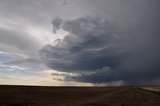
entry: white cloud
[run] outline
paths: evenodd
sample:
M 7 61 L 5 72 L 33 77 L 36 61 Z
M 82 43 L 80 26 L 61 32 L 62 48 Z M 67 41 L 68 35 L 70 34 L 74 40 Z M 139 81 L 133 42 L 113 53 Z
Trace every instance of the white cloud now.
M 27 56 L 23 54 L 18 53 L 14 53 L 10 52 L 9 53 L 0 51 L 0 54 L 6 56 L 14 57 L 18 58 L 22 57 L 20 58 L 27 58 Z
M 2 68 L 6 69 L 10 71 L 22 71 L 27 70 L 27 68 L 15 65 L 10 65 L 0 64 L 0 68 Z

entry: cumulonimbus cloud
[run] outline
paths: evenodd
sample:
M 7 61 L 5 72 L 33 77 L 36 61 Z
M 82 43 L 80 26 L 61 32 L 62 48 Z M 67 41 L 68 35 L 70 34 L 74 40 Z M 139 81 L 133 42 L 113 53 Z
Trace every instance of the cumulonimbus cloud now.
M 103 17 L 97 16 L 87 16 L 83 17 L 73 20 L 65 20 L 57 18 L 53 21 L 54 32 L 61 29 L 69 33 L 55 45 L 47 44 L 44 48 L 40 50 L 40 54 L 42 59 L 46 64 L 50 68 L 57 69 L 55 70 L 66 72 L 70 72 L 81 73 L 81 76 L 66 77 L 65 81 L 66 80 L 71 80 L 84 82 L 101 83 L 116 81 L 123 81 L 127 84 L 140 84 L 149 81 L 153 81 L 158 79 L 159 75 L 158 71 L 160 68 L 156 63 L 160 60 L 155 58 L 160 56 L 154 56 L 154 49 L 144 49 L 145 46 L 141 46 L 139 47 L 135 46 L 135 42 L 131 40 L 134 38 L 135 41 L 137 41 L 137 45 L 141 43 L 146 36 L 144 35 L 139 35 L 140 31 L 135 33 L 131 31 L 126 32 L 120 31 L 119 27 Z M 152 42 L 146 42 L 147 45 L 153 46 Z M 143 55 L 143 54 L 152 55 L 152 58 Z M 150 61 L 152 61 L 152 66 L 150 66 Z M 144 37 L 140 40 L 136 40 L 142 37 Z M 144 52 L 148 50 L 149 54 Z M 141 56 L 145 56 L 142 59 Z M 151 36 L 152 35 L 146 35 Z M 147 60 L 147 62 L 144 61 Z M 155 44 L 154 47 L 155 49 Z
M 46 45 L 40 52 L 44 60 L 48 61 L 47 62 L 48 67 L 58 69 L 56 70 L 65 71 L 91 71 L 99 69 L 106 66 L 109 66 L 113 68 L 117 65 L 118 61 L 118 57 L 114 54 L 114 50 L 115 52 L 117 46 L 115 40 L 116 40 L 118 36 L 116 35 L 118 34 L 117 27 L 113 26 L 109 21 L 100 17 L 92 17 L 86 16 L 88 17 L 84 17 L 71 21 L 67 21 L 63 22 L 56 18 L 57 19 L 53 21 L 54 29 L 58 30 L 59 29 L 61 28 L 69 33 L 63 38 L 65 39 L 60 40 L 58 44 L 54 46 L 50 45 Z

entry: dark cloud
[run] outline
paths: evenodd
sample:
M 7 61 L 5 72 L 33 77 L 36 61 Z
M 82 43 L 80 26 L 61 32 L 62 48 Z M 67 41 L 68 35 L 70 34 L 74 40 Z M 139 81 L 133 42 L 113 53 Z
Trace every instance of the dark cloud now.
M 67 5 L 71 5 L 74 0 L 64 0 L 62 4 L 65 6 Z
M 108 68 L 110 69 L 106 69 L 102 68 L 101 70 L 95 71 L 95 73 L 87 74 L 82 74 L 79 76 L 68 77 L 64 80 L 73 81 L 87 82 L 96 83 L 100 83 L 98 84 L 103 83 L 110 82 L 123 81 L 124 84 L 129 85 L 134 85 L 138 84 L 147 85 L 160 84 L 156 81 L 159 81 L 159 76 L 160 78 L 159 71 L 160 70 L 150 70 L 152 69 L 146 70 L 127 70 L 125 69 L 121 70 L 115 69 L 115 70 Z
M 85 82 L 97 83 L 101 83 L 117 81 L 124 81 L 124 83 L 129 85 L 134 84 L 147 84 L 156 82 L 160 76 L 159 72 L 160 66 L 159 67 L 160 59 L 160 51 L 158 46 L 159 42 L 159 38 L 156 34 L 160 34 L 156 26 L 160 23 L 155 23 L 148 19 L 151 23 L 150 26 L 140 26 L 134 30 L 124 31 L 120 31 L 120 29 L 117 25 L 113 24 L 105 18 L 99 16 L 93 17 L 95 16 L 85 16 L 87 17 L 82 17 L 71 21 L 67 20 L 63 20 L 56 18 L 52 23 L 61 22 L 53 25 L 55 30 L 63 29 L 69 33 L 55 45 L 46 45 L 40 52 L 42 58 L 46 63 L 48 67 L 61 71 L 68 72 L 76 72 L 82 75 L 70 77 L 66 77 L 65 80 L 71 80 Z M 150 28 L 154 26 L 154 29 Z M 157 36 L 157 39 L 154 38 Z
M 111 66 L 109 67 L 114 68 L 118 65 L 119 57 L 113 53 L 118 50 L 115 49 L 121 44 L 116 45 L 116 40 L 118 40 L 118 33 L 117 27 L 113 26 L 109 21 L 98 16 L 97 17 L 93 17 L 87 16 L 88 17 L 84 17 L 71 21 L 65 21 L 62 23 L 57 25 L 53 24 L 54 25 L 54 29 L 58 29 L 61 28 L 69 32 L 69 34 L 62 40 L 56 45 L 54 46 L 50 45 L 46 45 L 40 52 L 43 58 L 47 63 L 48 67 L 63 71 L 91 71 L 99 69 L 106 66 Z M 53 21 L 53 23 L 57 23 L 60 19 L 55 18 L 57 19 Z

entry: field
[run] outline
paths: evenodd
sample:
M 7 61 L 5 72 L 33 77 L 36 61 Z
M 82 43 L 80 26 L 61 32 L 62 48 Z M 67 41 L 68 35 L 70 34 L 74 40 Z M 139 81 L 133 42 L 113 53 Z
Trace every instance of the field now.
M 0 106 L 160 106 L 160 95 L 149 92 L 136 87 L 49 87 L 19 86 L 0 86 Z

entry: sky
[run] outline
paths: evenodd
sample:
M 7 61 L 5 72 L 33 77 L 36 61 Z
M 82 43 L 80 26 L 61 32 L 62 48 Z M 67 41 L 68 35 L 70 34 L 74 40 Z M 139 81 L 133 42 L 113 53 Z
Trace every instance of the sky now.
M 150 1 L 152 0 L 0 0 L 0 84 L 19 85 L 29 85 L 52 86 L 109 86 L 132 85 L 151 85 L 160 84 L 160 26 L 160 18 L 159 9 L 160 1 L 158 0 Z

